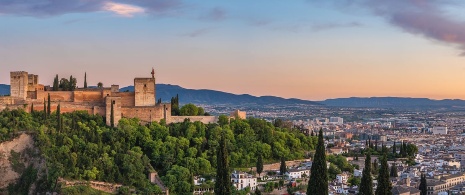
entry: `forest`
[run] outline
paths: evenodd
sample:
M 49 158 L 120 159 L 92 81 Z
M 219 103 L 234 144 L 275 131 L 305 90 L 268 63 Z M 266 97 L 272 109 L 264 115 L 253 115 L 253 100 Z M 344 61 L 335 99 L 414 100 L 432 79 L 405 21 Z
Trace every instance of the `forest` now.
M 221 133 L 226 135 L 231 169 L 240 168 L 249 168 L 255 166 L 259 154 L 261 154 L 265 163 L 279 162 L 282 158 L 289 160 L 306 158 L 310 156 L 309 151 L 314 150 L 317 140 L 317 136 L 307 136 L 296 130 L 274 125 L 261 119 L 251 118 L 244 120 L 221 116 L 218 124 L 205 124 L 186 120 L 181 123 L 167 124 L 163 121 L 146 124 L 141 124 L 137 118 L 128 119 L 124 118 L 120 120 L 117 127 L 106 126 L 103 116 L 90 115 L 83 111 L 78 111 L 67 113 L 41 111 L 34 111 L 30 113 L 20 109 L 16 110 L 7 110 L 0 111 L 0 142 L 11 140 L 20 133 L 26 133 L 34 135 L 35 143 L 46 163 L 47 174 L 38 174 L 39 170 L 30 170 L 25 177 L 28 182 L 34 182 L 36 187 L 35 192 L 61 191 L 58 178 L 77 180 L 95 180 L 122 184 L 126 186 L 120 190 L 123 194 L 130 189 L 141 194 L 156 194 L 161 191 L 157 186 L 150 183 L 147 176 L 148 172 L 157 171 L 161 178 L 172 194 L 182 194 L 191 193 L 194 189 L 193 176 L 200 175 L 214 177 L 216 168 L 216 156 Z M 17 189 L 28 185 L 17 186 L 13 185 L 8 189 Z M 27 178 L 37 178 L 35 181 Z

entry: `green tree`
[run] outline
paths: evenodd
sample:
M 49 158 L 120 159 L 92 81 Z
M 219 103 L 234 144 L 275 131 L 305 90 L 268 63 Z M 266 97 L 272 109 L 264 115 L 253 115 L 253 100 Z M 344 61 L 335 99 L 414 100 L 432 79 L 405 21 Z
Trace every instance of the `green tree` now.
M 322 129 L 320 129 L 318 137 L 318 143 L 316 147 L 316 151 L 314 157 L 311 169 L 311 175 L 308 183 L 307 194 L 308 195 L 327 195 L 328 193 L 328 173 L 326 161 L 326 158 L 324 142 Z
M 54 79 L 53 86 L 52 90 L 54 91 L 58 91 L 59 85 L 59 81 L 58 74 L 57 74 Z
M 110 123 L 112 128 L 114 128 L 114 123 L 115 125 L 114 118 L 114 106 L 115 102 L 113 99 L 111 102 L 111 106 L 110 119 Z
M 47 108 L 47 116 L 49 117 L 51 113 L 51 104 L 50 93 L 48 93 Z
M 177 93 L 176 97 L 172 97 L 171 100 L 171 108 L 172 116 L 179 116 L 180 114 L 179 101 L 179 97 Z
M 84 84 L 84 88 L 87 88 L 87 80 L 86 71 L 85 73 Z
M 217 153 L 217 166 L 215 188 L 214 190 L 216 195 L 223 195 L 230 194 L 232 193 L 231 189 L 232 183 L 231 185 L 229 166 L 229 157 L 228 153 L 227 142 L 225 132 L 226 131 L 222 130 L 221 135 L 219 146 Z
M 389 174 L 389 167 L 387 161 L 387 157 L 386 153 L 384 153 L 380 160 L 381 160 L 381 164 L 378 176 L 378 184 L 377 188 L 375 192 L 376 195 L 392 195 L 392 191 L 391 193 L 392 188 L 390 179 Z
M 258 156 L 256 166 L 256 170 L 259 175 L 259 178 L 263 170 L 263 157 L 261 153 L 259 153 Z
M 420 186 L 419 184 L 420 195 L 427 195 L 427 184 L 426 175 L 422 173 L 421 175 Z
M 30 113 L 33 114 L 34 112 L 34 103 L 32 103 L 30 109 Z
M 98 88 L 103 88 L 103 83 L 102 82 L 98 82 L 97 85 Z
M 43 108 L 44 106 L 43 111 L 44 116 L 43 114 L 43 118 L 44 122 L 47 118 L 47 110 L 46 101 L 44 97 L 44 103 Z
M 372 167 L 371 160 L 371 156 L 369 152 L 366 153 L 365 163 L 365 167 L 363 170 L 360 187 L 359 194 L 362 195 L 373 195 L 373 182 L 371 172 L 372 172 L 371 167 Z
M 285 158 L 283 157 L 281 157 L 280 166 L 280 174 L 284 176 L 287 171 L 286 163 L 285 162 Z
M 58 104 L 56 112 L 57 118 L 57 131 L 61 132 L 62 128 L 62 121 L 61 117 L 60 104 Z
M 351 186 L 360 186 L 361 180 L 360 178 L 351 176 L 348 180 L 348 182 L 350 185 Z
M 225 115 L 220 115 L 218 119 L 218 123 L 221 127 L 222 126 L 229 124 L 229 118 Z
M 262 194 L 260 190 L 258 189 L 258 185 L 255 190 L 254 195 L 261 195 Z
M 391 166 L 390 173 L 390 177 L 398 177 L 398 171 L 396 165 L 395 167 L 395 163 Z
M 180 110 L 180 115 L 185 116 L 197 116 L 198 114 L 198 107 L 193 104 L 187 104 L 183 106 L 182 106 Z
M 394 156 L 397 154 L 396 150 L 397 150 L 396 146 L 396 142 L 394 141 L 392 149 L 392 154 L 393 152 Z

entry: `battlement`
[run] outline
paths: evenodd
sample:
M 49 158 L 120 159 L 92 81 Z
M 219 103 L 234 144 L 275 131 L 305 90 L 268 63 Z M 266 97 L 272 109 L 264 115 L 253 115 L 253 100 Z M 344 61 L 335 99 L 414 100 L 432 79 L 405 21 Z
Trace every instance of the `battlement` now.
M 10 72 L 10 75 L 13 76 L 19 76 L 28 75 L 28 72 L 24 71 L 14 71 Z

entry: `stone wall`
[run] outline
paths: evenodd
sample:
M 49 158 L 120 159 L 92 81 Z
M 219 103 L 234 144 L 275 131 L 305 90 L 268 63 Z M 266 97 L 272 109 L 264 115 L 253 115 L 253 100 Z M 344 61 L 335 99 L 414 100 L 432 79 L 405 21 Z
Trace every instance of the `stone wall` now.
M 113 102 L 114 120 L 114 126 L 117 126 L 119 121 L 120 120 L 122 115 L 121 116 L 122 111 L 121 106 L 121 98 L 119 97 L 106 97 L 105 102 L 106 108 L 106 112 L 105 117 L 106 115 L 106 124 L 109 126 L 111 126 L 111 105 Z
M 122 106 L 127 107 L 131 107 L 135 106 L 135 93 L 133 92 L 116 92 L 112 93 L 112 95 L 117 97 L 121 97 L 121 100 Z
M 155 98 L 156 100 L 155 91 L 155 79 L 153 78 L 135 78 L 134 81 L 135 101 L 135 106 L 155 106 Z
M 165 113 L 167 118 L 171 116 L 171 108 L 169 103 L 163 103 L 161 104 L 157 104 L 156 106 L 152 107 L 121 107 L 122 111 L 121 112 L 123 117 L 128 118 L 133 118 L 137 117 L 142 121 L 140 122 L 160 121 L 160 120 L 165 118 Z
M 10 84 L 11 88 L 10 89 L 10 93 L 12 97 L 16 97 L 24 99 L 26 99 L 27 95 L 28 85 L 28 73 L 24 71 L 20 71 L 16 72 L 10 72 Z
M 218 119 L 218 117 L 216 116 L 172 116 L 169 118 L 167 118 L 167 123 L 175 123 L 182 122 L 186 119 L 188 119 L 192 122 L 199 121 L 205 124 L 212 123 L 217 123 Z
M 47 102 L 48 94 L 50 94 L 51 102 L 72 102 L 74 99 L 74 92 L 72 91 L 37 91 L 37 99 L 42 100 L 45 98 L 45 99 Z
M 74 102 L 103 102 L 102 96 L 102 92 L 100 91 L 74 91 Z

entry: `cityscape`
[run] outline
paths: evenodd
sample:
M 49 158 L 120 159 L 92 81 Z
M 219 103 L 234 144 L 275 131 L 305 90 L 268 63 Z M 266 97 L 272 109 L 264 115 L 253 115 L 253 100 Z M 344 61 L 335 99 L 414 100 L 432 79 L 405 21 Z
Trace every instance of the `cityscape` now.
M 310 0 L 288 1 L 271 0 L 203 1 L 181 0 L 120 0 L 18 1 L 0 0 L 0 194 L 37 195 L 79 194 L 100 195 L 117 194 L 178 195 L 465 195 L 465 14 L 465 2 L 458 0 Z

